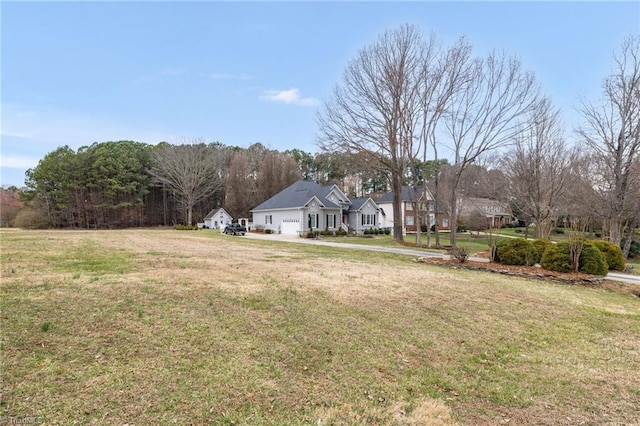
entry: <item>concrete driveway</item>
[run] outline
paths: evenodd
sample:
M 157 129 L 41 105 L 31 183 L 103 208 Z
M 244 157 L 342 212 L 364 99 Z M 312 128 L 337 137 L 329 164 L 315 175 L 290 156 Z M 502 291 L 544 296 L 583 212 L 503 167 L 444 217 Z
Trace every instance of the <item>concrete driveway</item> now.
M 301 238 L 295 235 L 273 234 L 268 234 L 248 232 L 245 237 L 256 239 L 275 241 L 284 241 L 294 243 L 317 245 L 333 247 L 382 252 L 399 254 L 417 257 L 435 257 L 442 258 L 446 256 L 440 253 L 430 252 L 407 248 L 402 248 L 374 246 L 346 243 L 330 242 L 321 240 Z M 640 276 L 615 272 L 606 274 L 606 279 L 631 284 L 640 285 Z M 487 258 L 469 257 L 469 260 L 480 262 L 488 262 Z

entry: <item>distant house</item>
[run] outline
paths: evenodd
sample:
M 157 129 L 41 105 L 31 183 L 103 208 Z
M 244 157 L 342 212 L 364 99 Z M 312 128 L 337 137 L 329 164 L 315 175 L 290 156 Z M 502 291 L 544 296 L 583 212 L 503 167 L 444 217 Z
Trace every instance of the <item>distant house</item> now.
M 458 199 L 458 216 L 462 222 L 469 222 L 473 215 L 479 215 L 485 218 L 487 228 L 498 228 L 503 225 L 512 223 L 514 219 L 512 211 L 508 203 L 503 202 L 487 198 L 467 197 Z
M 227 224 L 233 223 L 233 217 L 226 212 L 223 208 L 218 208 L 211 211 L 205 216 L 204 220 L 204 226 L 211 229 L 219 229 L 222 231 Z
M 251 210 L 253 217 L 253 228 L 258 229 L 269 229 L 274 232 L 293 235 L 300 235 L 312 230 L 323 230 L 336 231 L 340 229 L 349 233 L 363 233 L 365 229 L 379 228 L 378 215 L 379 208 L 371 198 L 362 198 L 350 200 L 341 189 L 334 185 L 323 186 L 311 181 L 300 180 L 280 192 Z
M 408 186 L 403 186 L 401 196 L 400 221 L 403 223 L 403 232 L 416 232 L 418 223 L 431 225 L 435 223 L 434 206 L 434 198 L 428 190 L 416 190 Z M 386 227 L 393 228 L 394 224 L 393 199 L 393 192 L 390 191 L 375 200 L 376 204 L 380 207 L 381 211 L 380 216 L 382 223 L 382 227 Z M 417 202 L 418 212 L 414 211 L 414 202 Z

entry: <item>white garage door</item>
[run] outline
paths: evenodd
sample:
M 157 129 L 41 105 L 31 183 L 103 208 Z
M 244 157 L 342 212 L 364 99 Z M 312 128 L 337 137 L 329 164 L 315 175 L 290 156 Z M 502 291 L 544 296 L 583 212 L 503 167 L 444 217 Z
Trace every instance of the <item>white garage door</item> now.
M 293 235 L 297 235 L 300 228 L 300 224 L 299 219 L 282 219 L 280 228 L 282 234 Z

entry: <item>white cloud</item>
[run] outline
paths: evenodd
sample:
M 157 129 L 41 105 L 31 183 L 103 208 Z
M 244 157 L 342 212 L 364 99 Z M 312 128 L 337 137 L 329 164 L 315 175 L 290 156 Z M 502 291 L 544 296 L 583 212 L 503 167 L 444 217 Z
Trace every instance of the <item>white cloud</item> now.
M 40 158 L 21 155 L 6 155 L 0 154 L 0 167 L 22 169 L 32 168 L 38 165 Z
M 298 88 L 293 88 L 286 90 L 269 90 L 265 91 L 260 95 L 260 99 L 267 101 L 278 102 L 289 104 L 305 106 L 315 106 L 319 104 L 320 100 L 310 97 L 301 97 L 300 92 Z

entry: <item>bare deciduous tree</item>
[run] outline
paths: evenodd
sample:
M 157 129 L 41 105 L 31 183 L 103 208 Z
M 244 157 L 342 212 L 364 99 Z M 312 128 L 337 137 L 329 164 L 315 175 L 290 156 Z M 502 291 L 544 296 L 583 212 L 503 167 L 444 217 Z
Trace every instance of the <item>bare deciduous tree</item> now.
M 258 204 L 268 199 L 301 178 L 301 173 L 297 163 L 290 155 L 282 154 L 276 151 L 267 151 L 264 157 L 259 171 L 257 177 L 257 192 L 256 201 Z
M 246 151 L 237 151 L 233 156 L 229 165 L 225 181 L 225 208 L 233 218 L 247 217 L 252 206 L 254 196 L 256 180 L 252 179 Z
M 223 148 L 215 146 L 208 146 L 201 140 L 190 140 L 184 139 L 178 145 L 164 144 L 158 146 L 152 155 L 152 165 L 149 172 L 155 182 L 164 185 L 175 197 L 178 202 L 187 212 L 187 224 L 192 224 L 193 208 L 197 203 L 223 188 L 224 182 L 224 155 Z
M 457 202 L 457 191 L 462 174 L 467 167 L 489 152 L 508 146 L 527 127 L 524 123 L 527 116 L 537 104 L 539 90 L 533 74 L 523 71 L 519 60 L 495 52 L 483 59 L 469 57 L 458 80 L 459 85 L 452 98 L 452 102 L 445 117 L 445 126 L 452 145 L 455 173 L 449 196 L 451 217 L 450 221 L 451 231 L 450 244 L 456 246 L 456 225 L 458 213 Z
M 548 238 L 552 227 L 559 213 L 559 208 L 569 188 L 570 164 L 573 155 L 566 147 L 559 116 L 559 111 L 553 107 L 548 99 L 544 99 L 533 113 L 531 119 L 533 124 L 528 130 L 517 137 L 514 148 L 503 157 L 504 168 L 510 179 L 510 187 L 515 205 L 519 211 L 536 224 L 536 238 Z
M 412 143 L 419 114 L 420 100 L 421 74 L 423 70 L 424 47 L 420 32 L 415 26 L 405 25 L 394 30 L 387 31 L 373 44 L 362 49 L 354 60 L 349 63 L 344 73 L 342 85 L 335 88 L 331 101 L 325 103 L 318 117 L 320 136 L 320 147 L 325 150 L 353 153 L 366 153 L 388 170 L 394 195 L 393 205 L 394 219 L 394 239 L 402 242 L 401 201 L 401 188 L 408 160 L 406 143 Z
M 640 157 L 640 36 L 625 39 L 619 54 L 614 56 L 615 68 L 613 74 L 606 78 L 603 84 L 602 104 L 596 105 L 584 101 L 580 110 L 586 123 L 576 130 L 579 137 L 592 151 L 599 166 L 594 177 L 593 185 L 600 196 L 600 201 L 606 209 L 609 240 L 615 244 L 621 244 L 625 227 L 633 234 L 633 230 L 630 225 L 637 214 L 631 202 L 633 167 Z

